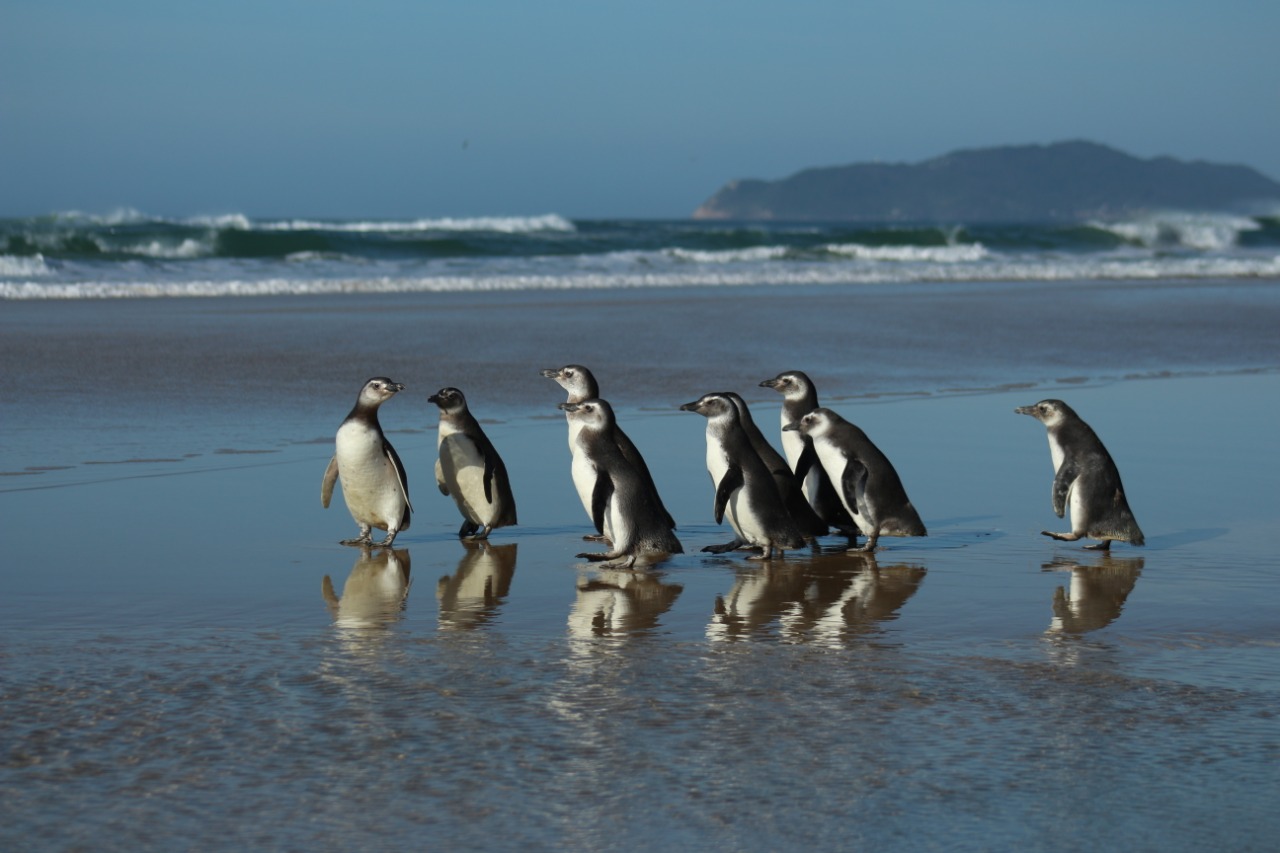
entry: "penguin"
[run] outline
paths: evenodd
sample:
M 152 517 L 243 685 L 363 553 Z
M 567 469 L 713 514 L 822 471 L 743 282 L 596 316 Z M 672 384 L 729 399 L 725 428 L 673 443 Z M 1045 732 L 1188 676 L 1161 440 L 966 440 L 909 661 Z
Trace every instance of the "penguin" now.
M 739 539 L 748 544 L 762 549 L 762 555 L 750 559 L 771 560 L 776 549 L 781 553 L 804 546 L 803 536 L 783 504 L 772 475 L 752 445 L 741 423 L 739 411 L 730 398 L 724 393 L 708 393 L 698 400 L 681 406 L 681 410 L 700 414 L 707 418 L 706 437 L 706 464 L 715 488 L 714 515 L 718 525 L 727 515 Z M 732 542 L 729 546 L 711 546 L 708 550 L 720 552 L 737 546 Z
M 542 369 L 540 375 L 554 380 L 566 390 L 568 396 L 566 402 L 573 404 L 599 398 L 598 383 L 590 370 L 582 365 L 570 364 L 557 369 Z M 671 530 L 675 530 L 677 525 L 663 504 L 646 463 L 639 451 L 627 435 L 615 422 L 613 433 L 619 449 L 643 480 Z M 575 486 L 587 515 L 592 518 L 591 494 L 594 487 L 594 479 L 589 477 L 581 482 L 575 477 Z M 584 422 L 567 413 L 568 439 L 571 456 L 578 452 L 577 435 Z M 597 528 L 598 535 L 583 537 L 588 540 L 612 540 L 607 531 Z M 572 465 L 572 471 L 588 470 Z
M 724 392 L 738 410 L 740 422 L 751 444 L 772 475 L 786 509 L 804 537 L 809 540 L 829 534 L 829 526 L 817 514 L 804 496 L 800 484 L 786 460 L 767 440 L 755 423 L 746 403 L 740 395 L 734 392 Z
M 345 545 L 368 546 L 373 544 L 370 535 L 371 527 L 386 531 L 386 537 L 378 546 L 391 547 L 398 532 L 409 527 L 412 508 L 409 498 L 406 471 L 399 457 L 383 434 L 377 415 L 378 407 L 405 387 L 385 377 L 375 377 L 368 380 L 361 390 L 355 406 L 337 430 L 335 452 L 324 474 L 321 495 L 323 508 L 329 506 L 335 482 L 340 479 L 344 500 L 361 532 L 357 538 L 340 541 Z
M 819 406 L 816 388 L 808 376 L 800 371 L 785 371 L 774 378 L 762 381 L 759 387 L 769 387 L 783 395 L 784 400 L 780 415 L 783 451 L 792 470 L 802 484 L 803 493 L 820 519 L 855 541 L 857 534 L 857 527 L 843 506 L 836 489 L 820 464 L 816 464 L 811 451 L 812 443 L 802 432 L 785 429 Z
M 1052 487 L 1052 508 L 1060 519 L 1070 509 L 1071 532 L 1065 533 L 1042 531 L 1043 535 L 1062 541 L 1076 541 L 1085 537 L 1100 540 L 1098 544 L 1085 547 L 1090 550 L 1109 550 L 1112 540 L 1126 541 L 1135 546 L 1144 546 L 1144 537 L 1127 502 L 1119 472 L 1112 458 L 1093 430 L 1063 400 L 1047 399 L 1033 405 L 1015 408 L 1015 412 L 1036 418 L 1046 426 L 1055 475 Z
M 595 562 L 608 561 L 605 566 L 611 568 L 631 568 L 640 557 L 683 553 L 682 545 L 673 533 L 654 491 L 619 449 L 616 434 L 616 423 L 612 409 L 605 400 L 589 399 L 578 403 L 563 403 L 559 406 L 577 423 L 576 444 L 573 463 L 575 482 L 591 481 L 591 514 L 596 528 L 610 531 L 612 548 L 606 553 L 581 553 L 576 556 Z
M 437 405 L 440 411 L 437 446 L 439 455 L 435 467 L 436 480 L 442 494 L 453 497 L 464 520 L 458 534 L 459 538 L 486 540 L 492 529 L 517 524 L 516 507 L 505 465 L 478 422 L 470 412 L 463 393 L 456 388 L 446 387 L 429 397 L 428 401 Z
M 817 457 L 830 479 L 837 487 L 842 502 L 860 531 L 868 537 L 865 545 L 849 551 L 870 553 L 875 549 L 880 536 L 927 536 L 926 528 L 908 497 L 896 471 L 888 459 L 870 440 L 862 430 L 829 409 L 818 408 L 783 429 L 800 432 L 811 440 Z

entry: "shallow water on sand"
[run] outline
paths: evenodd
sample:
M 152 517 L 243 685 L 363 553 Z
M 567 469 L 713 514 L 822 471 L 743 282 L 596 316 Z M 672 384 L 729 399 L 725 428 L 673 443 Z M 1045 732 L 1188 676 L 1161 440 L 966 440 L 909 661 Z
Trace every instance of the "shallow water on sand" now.
M 0 493 L 6 519 L 26 530 L 63 513 L 80 521 L 55 542 L 13 544 L 3 607 L 3 791 L 6 847 L 165 847 L 198 836 L 202 847 L 490 846 L 773 849 L 792 846 L 1074 849 L 1096 843 L 1127 847 L 1264 849 L 1280 827 L 1272 807 L 1280 756 L 1280 632 L 1275 615 L 1274 507 L 1241 470 L 1189 484 L 1164 461 L 1175 439 L 1114 423 L 1109 431 L 1150 545 L 1095 555 L 1036 535 L 1056 522 L 1048 510 L 1049 464 L 1041 427 L 1010 412 L 1026 392 L 863 404 L 860 420 L 893 454 L 931 533 L 926 540 L 893 540 L 874 558 L 844 554 L 837 538 L 771 566 L 695 553 L 727 535 L 710 522 L 711 495 L 701 465 L 702 422 L 675 414 L 630 413 L 629 430 L 641 447 L 666 446 L 653 462 L 688 552 L 646 572 L 609 572 L 575 560 L 585 525 L 569 485 L 562 421 L 538 420 L 489 426 L 518 483 L 560 485 L 522 505 L 522 526 L 496 532 L 488 549 L 457 543 L 452 505 L 418 485 L 419 516 L 391 552 L 328 545 L 351 526 L 340 505 L 324 513 L 314 498 L 329 448 L 300 445 L 263 458 L 222 457 L 214 466 Z M 1274 393 L 1274 375 L 1134 382 L 1074 391 L 1080 409 L 1169 404 L 1171 390 L 1204 400 Z M 396 437 L 410 470 L 424 470 L 435 437 L 416 432 Z M 1231 457 L 1265 450 L 1263 430 L 1243 428 Z M 1182 499 L 1235 484 L 1210 510 Z M 925 441 L 927 422 L 954 424 L 946 437 Z
M 1280 634 L 1273 429 L 1280 373 L 1232 371 L 1228 356 L 1204 362 L 1211 375 L 1123 380 L 1142 358 L 1116 361 L 1110 374 L 1073 372 L 1044 356 L 976 373 L 1028 387 L 960 392 L 961 381 L 930 385 L 911 369 L 867 394 L 839 373 L 825 402 L 860 424 L 893 460 L 931 535 L 890 541 L 873 557 L 845 554 L 837 537 L 769 566 L 697 551 L 730 535 L 712 522 L 701 419 L 674 409 L 708 389 L 652 378 L 619 414 L 651 466 L 687 551 L 643 572 L 609 572 L 576 559 L 587 523 L 570 482 L 558 390 L 535 373 L 485 425 L 512 472 L 521 526 L 496 531 L 488 548 L 458 543 L 456 510 L 430 483 L 435 440 L 421 386 L 388 403 L 383 420 L 409 469 L 417 515 L 392 552 L 337 546 L 355 528 L 340 501 L 322 511 L 317 495 L 335 428 L 356 388 L 324 407 L 295 390 L 251 417 L 207 387 L 145 415 L 167 431 L 163 454 L 135 446 L 145 383 L 104 396 L 85 386 L 85 417 L 50 427 L 74 456 L 8 429 L 0 502 L 6 540 L 0 620 L 0 841 L 6 849 L 490 847 L 668 849 L 866 849 L 1269 849 L 1280 827 L 1272 802 L 1280 779 Z M 1115 454 L 1148 545 L 1098 554 L 1038 535 L 1062 524 L 1049 510 L 1051 469 L 1043 428 L 1011 409 L 1047 396 L 1068 398 Z M 723 383 L 746 395 L 767 435 L 776 438 L 777 396 L 730 376 Z M 208 370 L 215 386 L 239 368 Z

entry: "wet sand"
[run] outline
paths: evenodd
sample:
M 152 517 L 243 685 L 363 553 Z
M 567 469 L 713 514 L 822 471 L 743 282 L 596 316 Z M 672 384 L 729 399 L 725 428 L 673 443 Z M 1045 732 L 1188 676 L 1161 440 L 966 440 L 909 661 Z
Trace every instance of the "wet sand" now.
M 1096 842 L 1139 849 L 1265 849 L 1280 828 L 1271 800 L 1280 778 L 1280 631 L 1273 424 L 1280 401 L 1280 284 L 894 286 L 856 290 L 690 292 L 5 304 L 0 314 L 4 436 L 0 505 L 7 548 L 0 616 L 0 843 L 15 849 L 174 847 L 198 836 L 201 848 L 520 845 L 574 849 L 776 849 L 784 846 L 1071 850 Z M 885 541 L 874 558 L 845 554 L 837 536 L 770 566 L 697 552 L 730 536 L 714 524 L 701 418 L 675 409 L 709 390 L 739 390 L 776 444 L 778 397 L 756 383 L 788 367 L 810 371 L 828 404 L 863 427 L 894 462 L 931 535 Z M 609 572 L 576 560 L 588 522 L 570 484 L 560 390 L 536 370 L 575 360 L 591 364 L 655 475 L 687 551 L 643 573 Z M 391 553 L 338 546 L 356 530 L 340 499 L 323 511 L 318 490 L 335 430 L 364 378 L 381 372 L 409 385 L 381 417 L 409 469 L 416 516 Z M 1042 426 L 1012 409 L 1048 396 L 1066 399 L 1094 426 L 1117 460 L 1148 546 L 1097 554 L 1038 535 L 1064 525 L 1050 511 L 1051 464 Z M 425 397 L 446 383 L 463 388 L 510 468 L 522 523 L 495 532 L 487 549 L 458 543 L 456 508 L 432 483 L 435 416 Z M 1074 316 L 1071 347 L 1045 327 Z

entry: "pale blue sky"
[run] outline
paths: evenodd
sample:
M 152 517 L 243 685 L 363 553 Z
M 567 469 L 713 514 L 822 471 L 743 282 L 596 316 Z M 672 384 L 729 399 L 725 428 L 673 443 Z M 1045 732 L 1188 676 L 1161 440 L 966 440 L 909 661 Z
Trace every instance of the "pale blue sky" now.
M 965 147 L 1089 138 L 1132 153 L 1247 164 L 1280 181 L 1280 4 L 1272 0 L 1078 0 L 1074 2 L 923 0 L 778 2 L 457 0 L 447 2 L 219 0 L 0 0 L 0 216 L 131 208 L 154 215 L 244 214 L 378 217 L 558 214 L 574 217 L 683 217 L 730 178 L 780 178 L 805 167 L 870 160 L 915 161 Z

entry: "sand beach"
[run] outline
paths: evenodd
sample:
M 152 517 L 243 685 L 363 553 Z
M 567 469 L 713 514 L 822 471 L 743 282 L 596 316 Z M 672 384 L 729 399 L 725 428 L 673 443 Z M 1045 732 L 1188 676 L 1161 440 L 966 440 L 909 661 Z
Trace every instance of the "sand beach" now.
M 0 517 L 7 551 L 0 574 L 0 844 L 7 849 L 634 849 L 1268 849 L 1280 829 L 1273 802 L 1280 778 L 1280 599 L 1274 425 L 1280 404 L 1280 282 L 1237 279 L 656 289 L 2 302 L 0 306 Z M 699 551 L 730 536 L 714 522 L 701 419 L 677 408 L 710 390 L 737 390 L 777 446 L 779 397 L 758 383 L 788 368 L 808 371 L 826 404 L 863 428 L 894 462 L 930 536 L 884 540 L 874 556 L 847 555 L 838 536 L 768 565 Z M 571 485 L 560 389 L 537 371 L 574 361 L 592 366 L 676 519 L 685 552 L 642 572 L 613 572 L 575 559 L 589 525 Z M 339 546 L 356 528 L 339 498 L 325 511 L 318 498 L 335 431 L 366 377 L 385 374 L 408 387 L 382 408 L 382 424 L 407 465 L 416 515 L 391 552 Z M 1039 535 L 1065 526 L 1050 510 L 1051 465 L 1043 427 L 1012 410 L 1050 396 L 1068 401 L 1096 430 L 1117 461 L 1147 544 L 1098 554 Z M 436 412 L 425 398 L 446 384 L 461 388 L 510 469 L 521 524 L 495 531 L 487 548 L 457 541 L 458 510 L 433 484 Z

